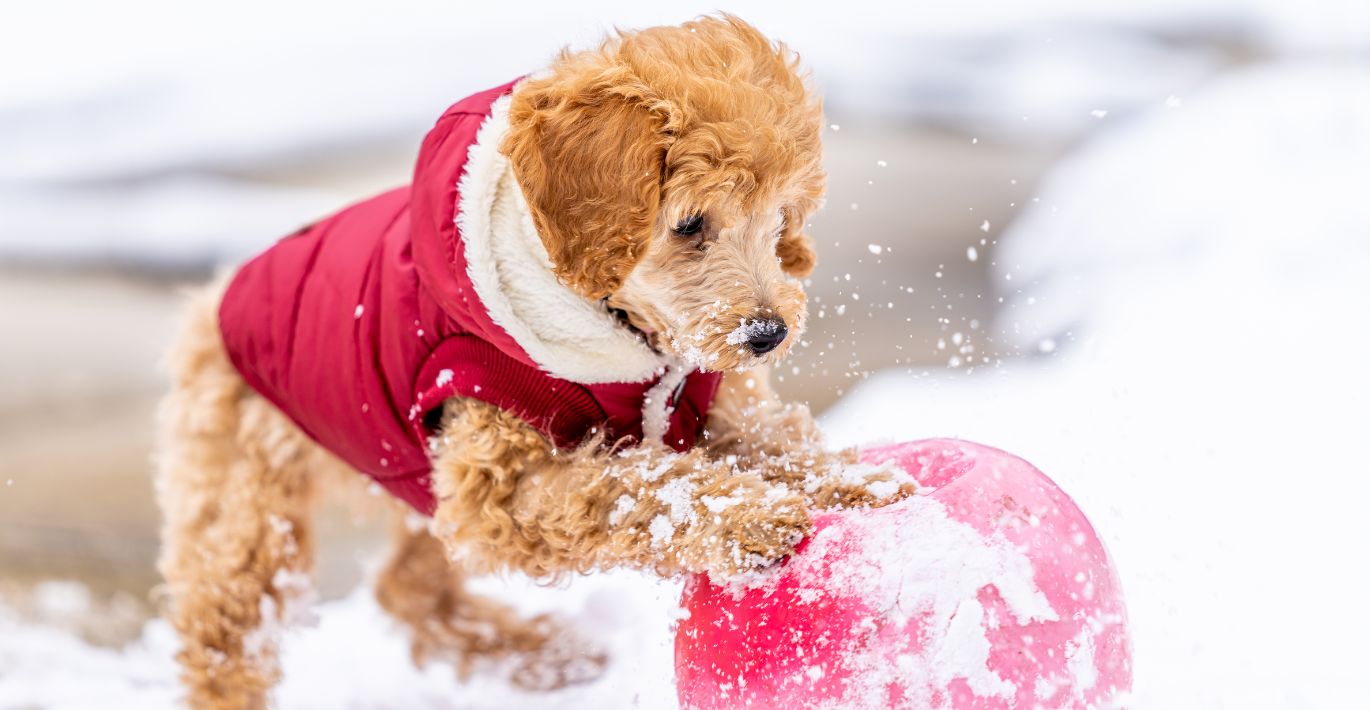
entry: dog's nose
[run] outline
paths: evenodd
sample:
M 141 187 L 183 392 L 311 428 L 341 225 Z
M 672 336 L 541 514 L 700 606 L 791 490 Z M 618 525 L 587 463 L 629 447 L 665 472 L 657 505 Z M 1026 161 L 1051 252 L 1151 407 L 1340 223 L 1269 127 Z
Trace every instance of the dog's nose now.
M 779 319 L 766 319 L 755 323 L 748 335 L 747 344 L 754 354 L 759 356 L 772 351 L 783 342 L 787 334 L 787 328 L 785 322 Z

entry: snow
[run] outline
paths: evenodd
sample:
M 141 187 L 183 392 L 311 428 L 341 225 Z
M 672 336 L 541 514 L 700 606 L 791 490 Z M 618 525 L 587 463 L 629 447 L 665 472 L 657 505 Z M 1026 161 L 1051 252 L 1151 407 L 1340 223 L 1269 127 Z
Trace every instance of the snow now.
M 726 336 L 726 342 L 731 345 L 741 345 L 759 336 L 767 336 L 775 334 L 783 324 L 779 321 L 762 319 L 741 319 L 738 326 Z
M 652 519 L 648 529 L 650 536 L 652 547 L 660 549 L 668 545 L 675 535 L 677 528 L 665 514 L 659 514 Z
M 636 508 L 636 499 L 627 494 L 622 494 L 615 502 L 615 506 L 610 512 L 608 519 L 609 526 L 618 526 L 626 516 Z
M 1000 535 L 987 538 L 969 525 L 949 516 L 944 505 L 931 497 L 916 497 L 900 503 L 910 511 L 899 518 L 904 524 L 891 526 L 888 519 L 870 517 L 847 520 L 841 534 L 815 536 L 809 550 L 781 573 L 799 580 L 798 599 L 851 595 L 873 609 L 885 610 L 883 623 L 897 629 L 912 622 L 937 631 L 902 653 L 903 686 L 911 692 L 922 690 L 930 682 L 944 688 L 955 678 L 962 678 L 981 697 L 1012 697 L 1017 688 L 988 668 L 991 643 L 986 635 L 985 611 L 976 598 L 978 590 L 991 584 L 999 591 L 1016 623 L 1059 618 L 1044 595 L 1033 583 L 1032 562 Z M 845 656 L 838 663 L 867 670 L 864 676 L 854 682 L 842 701 L 844 707 L 883 708 L 890 680 L 882 659 Z M 932 698 L 912 697 L 910 707 L 933 707 Z M 848 553 L 852 549 L 863 550 L 859 555 Z
M 621 707 L 674 708 L 671 638 L 666 627 L 676 611 L 680 586 L 620 572 L 576 581 L 569 588 L 548 589 L 525 582 L 490 580 L 484 586 L 532 613 L 553 609 L 563 612 L 583 635 L 590 629 L 614 660 L 604 676 L 595 682 L 552 693 L 532 693 L 516 690 L 491 669 L 476 672 L 468 682 L 458 682 L 451 668 L 437 663 L 418 670 L 411 663 L 406 639 L 365 590 L 318 606 L 318 625 L 286 633 L 282 661 L 285 679 L 276 694 L 278 707 L 307 709 L 460 707 L 473 709 Z M 160 621 L 149 622 L 141 638 L 120 650 L 94 647 L 62 631 L 19 621 L 10 611 L 0 606 L 0 708 L 41 707 L 50 710 L 79 710 L 97 705 L 108 710 L 143 710 L 174 707 L 178 692 L 172 658 L 177 644 L 168 626 Z M 655 626 L 641 624 L 642 619 L 660 620 Z
M 1070 675 L 1074 678 L 1080 691 L 1085 691 L 1093 687 L 1097 682 L 1098 671 L 1095 665 L 1094 656 L 1094 636 L 1089 629 L 1084 629 L 1072 642 L 1067 649 L 1068 667 Z
M 695 486 L 688 478 L 680 477 L 668 481 L 656 491 L 655 496 L 659 501 L 668 507 L 668 515 L 670 524 L 674 527 L 696 523 L 698 518 L 694 509 L 695 491 Z

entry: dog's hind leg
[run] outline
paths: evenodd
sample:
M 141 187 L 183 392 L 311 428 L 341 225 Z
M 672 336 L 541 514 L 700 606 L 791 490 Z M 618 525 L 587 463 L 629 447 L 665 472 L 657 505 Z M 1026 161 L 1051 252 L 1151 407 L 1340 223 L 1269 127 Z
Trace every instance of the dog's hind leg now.
M 460 676 L 467 677 L 479 661 L 511 662 L 511 680 L 524 688 L 545 690 L 594 679 L 601 674 L 606 659 L 602 653 L 588 649 L 565 628 L 547 615 L 524 619 L 508 606 L 466 590 L 460 564 L 449 560 L 444 545 L 423 527 L 410 521 L 396 524 L 392 554 L 376 581 L 376 596 L 381 606 L 411 631 L 413 661 L 418 665 L 433 659 L 452 663 Z
M 178 656 L 189 703 L 194 708 L 265 708 L 269 690 L 278 677 L 275 630 L 295 605 L 307 603 L 313 544 L 309 516 L 313 496 L 307 470 L 318 456 L 316 448 L 274 406 L 250 391 L 225 357 L 218 335 L 212 290 L 204 293 L 192 305 L 191 316 L 171 357 L 174 385 L 162 406 L 157 494 L 164 516 L 160 565 L 169 598 L 168 615 L 182 642 Z

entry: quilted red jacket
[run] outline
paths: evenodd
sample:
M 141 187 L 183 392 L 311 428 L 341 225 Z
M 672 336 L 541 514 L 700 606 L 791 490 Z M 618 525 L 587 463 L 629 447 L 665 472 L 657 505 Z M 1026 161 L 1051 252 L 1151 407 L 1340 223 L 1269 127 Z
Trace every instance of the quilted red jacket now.
M 515 414 L 562 447 L 570 447 L 601 428 L 613 443 L 658 436 L 678 451 L 695 445 L 719 382 L 718 374 L 675 369 L 603 310 L 557 283 L 497 142 L 507 124 L 500 109 L 515 84 L 511 83 L 465 98 L 448 109 L 423 141 L 411 185 L 361 202 L 287 236 L 242 267 L 231 281 L 219 310 L 221 333 L 230 358 L 248 383 L 290 417 L 306 434 L 425 515 L 434 510 L 427 445 L 443 401 L 455 396 L 479 399 Z

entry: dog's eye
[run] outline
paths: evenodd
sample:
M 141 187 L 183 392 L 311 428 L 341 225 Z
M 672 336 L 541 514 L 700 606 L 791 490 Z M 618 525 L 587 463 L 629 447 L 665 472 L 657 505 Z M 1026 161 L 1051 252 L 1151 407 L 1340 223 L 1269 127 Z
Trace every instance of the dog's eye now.
M 704 218 L 701 214 L 694 214 L 681 219 L 675 226 L 673 231 L 677 234 L 683 236 L 691 236 L 696 234 L 703 228 Z

